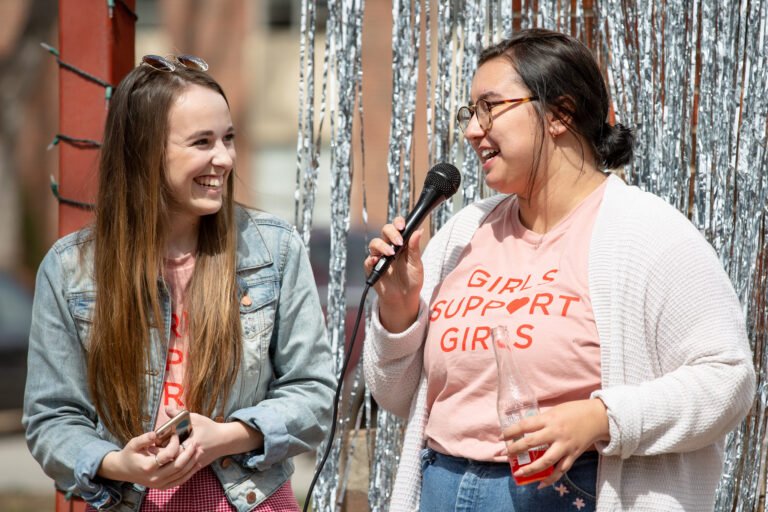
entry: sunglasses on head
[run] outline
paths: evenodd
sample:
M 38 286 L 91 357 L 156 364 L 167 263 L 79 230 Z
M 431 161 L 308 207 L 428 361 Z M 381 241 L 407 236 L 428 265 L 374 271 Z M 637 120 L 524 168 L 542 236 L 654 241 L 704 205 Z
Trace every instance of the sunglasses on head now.
M 192 55 L 185 54 L 176 56 L 164 57 L 157 55 L 150 54 L 142 57 L 142 63 L 160 71 L 169 72 L 173 72 L 180 66 L 191 69 L 195 69 L 204 72 L 208 70 L 209 66 L 202 58 Z

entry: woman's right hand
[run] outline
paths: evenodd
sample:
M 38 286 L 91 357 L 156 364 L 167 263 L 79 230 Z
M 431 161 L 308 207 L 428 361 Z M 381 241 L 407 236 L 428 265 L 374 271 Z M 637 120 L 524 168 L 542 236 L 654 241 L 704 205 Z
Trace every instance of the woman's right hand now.
M 165 447 L 156 446 L 157 435 L 153 432 L 148 432 L 130 440 L 122 450 L 108 453 L 102 461 L 98 474 L 103 477 L 114 480 L 136 483 L 150 488 L 161 489 L 168 489 L 183 484 L 202 467 L 199 463 L 200 453 L 195 447 L 187 447 L 179 442 L 178 436 L 174 434 Z
M 416 320 L 419 308 L 419 296 L 423 283 L 423 268 L 419 244 L 424 230 L 418 229 L 410 238 L 407 244 L 374 286 L 379 298 L 379 315 L 382 326 L 390 332 L 396 333 L 404 331 Z M 368 275 L 382 256 L 390 256 L 395 253 L 390 244 L 397 246 L 404 244 L 400 231 L 405 228 L 405 219 L 397 216 L 391 224 L 385 225 L 382 229 L 380 238 L 374 238 L 369 244 L 369 255 L 363 264 Z

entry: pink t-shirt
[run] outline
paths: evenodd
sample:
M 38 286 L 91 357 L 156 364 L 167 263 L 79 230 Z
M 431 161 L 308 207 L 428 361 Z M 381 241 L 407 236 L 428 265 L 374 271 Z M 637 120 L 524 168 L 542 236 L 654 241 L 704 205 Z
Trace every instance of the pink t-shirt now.
M 189 333 L 189 317 L 184 300 L 187 286 L 192 276 L 195 264 L 194 253 L 175 258 L 166 258 L 163 276 L 171 298 L 172 313 L 171 318 L 171 334 L 168 347 L 162 393 L 155 429 L 170 419 L 165 410 L 166 406 L 173 405 L 180 409 L 186 408 L 184 397 L 183 379 L 186 362 Z M 184 501 L 183 497 L 188 496 L 209 500 L 210 510 L 221 511 L 229 511 L 233 509 L 226 499 L 221 485 L 212 485 L 218 481 L 210 468 L 204 468 L 184 484 L 167 490 L 149 489 L 141 507 L 142 512 L 149 512 L 157 510 L 171 510 L 169 503 Z
M 163 276 L 171 297 L 172 314 L 171 321 L 171 335 L 169 343 L 161 400 L 156 422 L 156 429 L 170 418 L 165 412 L 165 406 L 174 405 L 178 408 L 186 408 L 183 383 L 189 340 L 189 315 L 185 307 L 186 290 L 193 273 L 195 265 L 194 253 L 177 258 L 166 258 Z M 195 473 L 189 480 L 180 486 L 164 490 L 149 488 L 141 506 L 141 512 L 178 512 L 192 510 L 204 510 L 214 512 L 232 512 L 236 508 L 230 504 L 219 481 L 209 465 Z M 253 512 L 298 512 L 299 508 L 289 480 L 265 501 L 255 508 Z
M 176 258 L 166 258 L 163 276 L 171 297 L 172 312 L 171 319 L 171 333 L 166 362 L 162 395 L 156 423 L 156 428 L 170 419 L 165 412 L 165 406 L 173 405 L 180 409 L 185 409 L 183 381 L 186 362 L 189 333 L 189 315 L 185 308 L 184 300 L 187 287 L 193 273 L 195 264 L 194 253 Z
M 588 276 L 589 241 L 605 188 L 604 182 L 553 228 L 543 235 L 528 230 L 520 223 L 518 199 L 512 197 L 501 202 L 478 229 L 456 267 L 439 286 L 430 307 L 430 323 L 425 347 L 424 364 L 428 380 L 429 420 L 426 429 L 427 445 L 442 453 L 479 460 L 505 461 L 505 456 L 493 456 L 502 446 L 496 406 L 497 372 L 491 340 L 491 329 L 499 324 L 507 327 L 519 367 L 523 366 L 542 410 L 564 402 L 586 398 L 601 385 L 600 366 L 600 346 L 589 295 Z

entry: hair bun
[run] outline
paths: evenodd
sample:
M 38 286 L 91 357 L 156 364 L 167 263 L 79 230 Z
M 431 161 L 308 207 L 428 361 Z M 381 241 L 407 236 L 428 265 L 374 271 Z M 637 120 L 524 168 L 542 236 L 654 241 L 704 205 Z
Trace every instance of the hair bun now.
M 634 140 L 634 135 L 631 129 L 619 123 L 613 126 L 606 122 L 604 123 L 600 138 L 596 146 L 598 153 L 598 158 L 603 168 L 612 169 L 620 167 L 630 162 L 633 156 Z

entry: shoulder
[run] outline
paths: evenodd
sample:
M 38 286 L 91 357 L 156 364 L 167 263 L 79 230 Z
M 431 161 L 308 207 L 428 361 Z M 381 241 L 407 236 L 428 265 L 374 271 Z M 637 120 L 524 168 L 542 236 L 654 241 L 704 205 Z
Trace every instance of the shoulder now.
M 594 227 L 590 252 L 590 268 L 611 268 L 630 273 L 638 277 L 644 275 L 658 275 L 661 270 L 676 271 L 689 275 L 695 261 L 701 272 L 722 274 L 722 265 L 714 249 L 688 218 L 663 199 L 636 187 L 627 185 L 620 179 L 611 177 Z
M 617 216 L 642 216 L 649 220 L 660 218 L 679 222 L 683 221 L 690 224 L 687 218 L 670 204 L 660 197 L 652 193 L 645 191 L 634 185 L 629 185 L 620 178 L 612 175 L 608 178 L 608 182 L 604 198 L 604 204 L 613 211 L 611 213 Z
M 89 226 L 63 236 L 56 241 L 51 248 L 51 250 L 59 254 L 64 254 L 70 251 L 76 251 L 80 250 L 84 247 L 89 246 L 93 239 L 93 229 Z
M 60 238 L 52 245 L 43 261 L 43 265 L 50 264 L 52 260 L 59 260 L 63 266 L 68 267 L 82 265 L 84 261 L 90 262 L 93 250 L 93 232 L 91 227 L 87 227 L 68 234 Z M 86 257 L 85 261 L 83 257 Z
M 56 241 L 49 250 L 41 262 L 38 271 L 38 280 L 45 279 L 68 291 L 89 290 L 93 288 L 92 270 L 93 262 L 93 240 L 91 228 L 85 228 L 64 236 Z
M 499 204 L 511 196 L 499 194 L 467 205 L 449 219 L 447 223 L 440 229 L 429 243 L 426 250 L 424 259 L 428 261 L 436 261 L 440 263 L 435 265 L 430 264 L 428 271 L 433 277 L 438 278 L 443 275 L 445 271 L 449 271 L 453 269 L 459 260 L 466 246 L 471 240 L 476 231 L 486 218 Z
M 236 205 L 235 210 L 235 220 L 238 238 L 237 247 L 239 269 L 265 266 L 277 262 L 280 266 L 291 249 L 296 246 L 299 250 L 303 250 L 303 244 L 294 226 L 286 221 L 274 215 L 261 211 Z
M 503 201 L 510 198 L 514 198 L 515 197 L 505 194 L 496 194 L 487 198 L 479 200 L 463 208 L 457 215 L 468 216 L 482 214 L 483 218 L 491 212 Z
M 237 205 L 235 206 L 235 221 L 237 228 L 239 239 L 239 243 L 251 244 L 256 243 L 264 243 L 268 246 L 280 245 L 286 243 L 285 241 L 298 236 L 295 227 L 285 220 L 272 214 L 262 211 Z
M 487 198 L 479 200 L 464 207 L 450 218 L 443 228 L 440 229 L 437 236 L 446 236 L 451 232 L 456 231 L 460 232 L 473 233 L 489 214 L 503 201 L 512 196 L 501 194 L 497 194 Z
M 680 244 L 681 240 L 702 242 L 706 244 L 706 240 L 686 216 L 662 198 L 633 186 L 628 185 L 619 178 L 611 176 L 606 190 L 598 221 L 604 224 L 612 224 L 629 240 L 636 238 L 645 242 L 654 241 L 654 245 Z
M 239 205 L 235 205 L 235 216 L 236 224 L 239 232 L 274 230 L 281 232 L 291 233 L 294 229 L 293 225 L 281 218 L 269 213 L 251 208 L 249 208 Z

